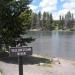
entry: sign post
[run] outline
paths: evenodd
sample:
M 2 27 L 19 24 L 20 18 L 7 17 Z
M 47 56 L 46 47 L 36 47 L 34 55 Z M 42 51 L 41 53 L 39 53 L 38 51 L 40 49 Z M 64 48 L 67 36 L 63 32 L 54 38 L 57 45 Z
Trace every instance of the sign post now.
M 23 63 L 22 56 L 18 56 L 18 60 L 19 66 L 19 75 L 23 75 Z
M 23 75 L 23 56 L 27 56 L 32 55 L 32 47 L 11 47 L 9 51 L 9 56 L 16 57 L 18 56 L 18 60 L 19 68 L 19 75 Z

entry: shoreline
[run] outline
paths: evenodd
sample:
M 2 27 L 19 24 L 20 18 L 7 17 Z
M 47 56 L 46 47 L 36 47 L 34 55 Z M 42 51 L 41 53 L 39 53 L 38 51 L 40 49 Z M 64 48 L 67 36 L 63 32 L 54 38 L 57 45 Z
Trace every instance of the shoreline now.
M 75 64 L 72 64 L 72 61 L 67 60 L 59 58 L 55 57 L 57 58 L 51 58 L 56 62 L 51 64 L 52 65 L 45 65 L 42 63 L 39 64 L 41 65 L 37 65 L 36 63 L 29 64 L 28 62 L 28 64 L 24 64 L 23 67 L 23 71 L 24 75 L 75 75 Z M 5 74 L 6 75 L 18 75 L 18 64 L 15 64 L 3 62 L 0 61 L 0 67 L 1 67 L 3 71 L 3 75 Z M 45 57 L 38 55 L 34 54 L 36 55 L 31 55 L 33 56 L 35 56 L 33 57 L 38 59 L 39 57 L 39 59 L 44 58 L 45 58 Z M 56 59 L 59 59 L 60 60 L 60 64 L 59 65 L 56 61 Z M 33 62 L 35 62 L 34 59 Z M 9 67 L 8 69 L 6 68 Z M 49 59 L 49 58 L 48 57 L 48 59 Z M 26 61 L 27 61 L 27 60 L 26 59 Z M 42 65 L 43 65 L 43 66 L 42 67 Z
M 36 29 L 31 29 L 28 31 L 34 31 L 32 32 L 37 31 L 50 31 L 51 32 L 52 31 L 56 31 L 65 32 L 71 32 L 75 31 L 75 30 L 68 30 L 70 29 L 62 30 L 63 29 L 55 30 L 51 30 L 51 31 L 50 30 L 46 30 Z
M 75 63 L 75 60 L 70 60 L 65 58 L 57 57 L 52 57 L 48 58 L 50 57 L 46 57 L 39 55 L 35 54 L 31 56 L 35 57 L 44 58 L 52 60 L 54 60 L 52 61 L 57 63 L 58 62 L 62 63 L 60 62 L 67 63 L 73 63 L 71 64 Z

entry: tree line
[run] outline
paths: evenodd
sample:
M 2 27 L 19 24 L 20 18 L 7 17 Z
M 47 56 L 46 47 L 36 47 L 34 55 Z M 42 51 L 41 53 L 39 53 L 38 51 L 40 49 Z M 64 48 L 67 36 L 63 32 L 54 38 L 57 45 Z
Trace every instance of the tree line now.
M 70 12 L 66 12 L 68 13 L 64 15 L 66 16 L 61 16 L 60 14 L 59 19 L 60 20 L 54 20 L 53 17 L 52 13 L 44 12 L 42 15 L 41 12 L 37 13 L 33 13 L 32 11 L 31 18 L 31 29 L 35 29 L 46 30 L 51 30 L 49 31 L 53 30 L 57 30 L 55 29 L 60 30 L 75 30 L 75 22 L 74 15 L 69 11 Z

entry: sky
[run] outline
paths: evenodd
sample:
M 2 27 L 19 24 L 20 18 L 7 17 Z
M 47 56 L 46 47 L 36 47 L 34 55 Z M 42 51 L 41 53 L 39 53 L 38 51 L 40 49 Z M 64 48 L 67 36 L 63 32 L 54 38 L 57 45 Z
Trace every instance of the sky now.
M 57 20 L 58 20 L 60 15 L 63 16 L 69 11 L 74 15 L 75 18 L 75 0 L 33 0 L 31 4 L 29 6 L 33 11 L 34 12 L 39 13 L 37 12 L 41 11 L 41 13 L 46 12 L 52 13 L 54 19 Z

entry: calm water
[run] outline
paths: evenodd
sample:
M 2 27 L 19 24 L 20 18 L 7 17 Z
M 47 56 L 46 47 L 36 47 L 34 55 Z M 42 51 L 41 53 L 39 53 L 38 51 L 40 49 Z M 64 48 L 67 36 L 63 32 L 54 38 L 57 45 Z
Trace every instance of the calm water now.
M 44 32 L 40 31 L 42 32 L 38 31 L 40 32 L 27 32 L 29 33 L 25 35 L 30 36 L 32 36 L 37 39 L 33 42 L 31 43 L 33 44 L 29 44 L 33 47 L 33 49 L 34 54 L 37 54 L 42 55 L 48 57 L 59 57 L 71 60 L 75 60 L 75 32 Z

